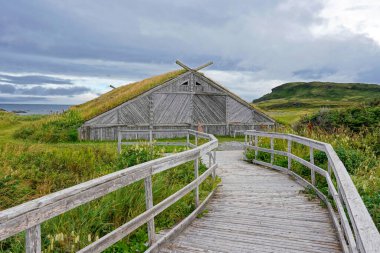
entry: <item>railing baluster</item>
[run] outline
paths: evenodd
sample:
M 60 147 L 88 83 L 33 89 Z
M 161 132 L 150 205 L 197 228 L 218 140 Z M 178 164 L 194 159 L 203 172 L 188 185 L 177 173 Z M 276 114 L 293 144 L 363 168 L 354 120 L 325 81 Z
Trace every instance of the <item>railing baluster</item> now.
M 153 203 L 152 184 L 152 178 L 153 177 L 149 176 L 144 179 L 145 191 L 146 209 L 148 210 L 152 208 L 153 207 Z M 149 245 L 152 245 L 156 240 L 155 227 L 154 218 L 153 218 L 147 222 L 148 231 Z
M 274 151 L 274 139 L 272 136 L 270 139 L 271 150 Z M 275 163 L 274 162 L 274 152 L 272 152 L 271 155 L 271 164 Z
M 331 178 L 331 168 L 332 170 L 329 158 L 328 160 L 328 173 L 330 176 Z
M 290 139 L 288 139 L 288 146 L 287 150 L 288 154 L 288 169 L 291 170 L 291 166 L 292 160 L 290 154 L 291 156 L 292 148 L 292 140 Z
M 194 160 L 194 174 L 195 180 L 198 178 L 199 174 L 199 158 L 198 158 Z M 194 189 L 195 201 L 195 206 L 198 207 L 199 205 L 199 185 L 196 185 L 198 186 Z
M 189 142 L 190 144 L 190 134 L 188 130 L 186 137 L 186 146 L 189 147 L 190 147 Z
M 149 144 L 152 145 L 153 143 L 153 132 L 151 129 L 149 132 Z
M 314 168 L 310 168 L 311 172 L 311 180 L 313 185 L 317 184 L 316 183 L 315 176 L 315 172 Z M 311 162 L 314 166 L 314 151 L 313 147 L 310 146 L 310 164 Z
M 196 132 L 195 135 L 195 146 L 198 146 L 198 136 Z
M 25 244 L 26 252 L 27 253 L 40 253 L 41 251 L 41 231 L 40 224 L 37 225 L 32 227 L 26 230 Z
M 213 153 L 213 165 L 217 164 L 216 163 L 216 150 L 214 150 Z M 215 167 L 212 173 L 212 176 L 214 180 L 216 177 L 216 169 Z
M 118 135 L 118 153 L 121 154 L 121 144 L 122 138 L 122 134 L 119 130 Z
M 258 152 L 258 148 L 257 150 L 258 144 L 258 136 L 257 135 L 253 136 L 255 137 L 255 148 L 256 146 L 255 153 L 255 158 L 257 161 Z

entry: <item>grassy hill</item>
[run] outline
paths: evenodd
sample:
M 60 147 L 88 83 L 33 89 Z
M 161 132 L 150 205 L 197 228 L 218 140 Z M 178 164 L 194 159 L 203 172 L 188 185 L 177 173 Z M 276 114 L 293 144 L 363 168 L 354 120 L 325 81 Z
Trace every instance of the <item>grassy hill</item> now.
M 374 84 L 350 83 L 315 82 L 314 82 L 295 82 L 291 83 L 286 83 L 273 89 L 271 93 L 267 94 L 260 98 L 253 101 L 254 105 L 263 110 L 272 117 L 281 122 L 291 124 L 296 122 L 302 116 L 316 112 L 321 108 L 344 108 L 348 106 L 357 105 L 361 103 L 371 101 L 380 97 L 380 85 Z
M 112 90 L 94 99 L 82 104 L 70 107 L 69 110 L 62 114 L 56 114 L 43 117 L 43 118 L 15 131 L 14 136 L 18 139 L 29 140 L 52 143 L 72 141 L 76 141 L 78 137 L 77 134 L 77 128 L 81 126 L 84 122 L 115 107 L 144 93 L 186 72 L 185 70 L 178 70 L 170 72 L 148 78 L 141 81 L 125 85 Z

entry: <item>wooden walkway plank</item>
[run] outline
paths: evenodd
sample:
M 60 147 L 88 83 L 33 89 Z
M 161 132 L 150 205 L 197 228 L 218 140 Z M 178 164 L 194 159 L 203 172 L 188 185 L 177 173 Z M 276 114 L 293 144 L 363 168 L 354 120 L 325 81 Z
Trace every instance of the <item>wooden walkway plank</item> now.
M 217 161 L 219 165 L 217 173 L 222 179 L 222 184 L 207 206 L 208 211 L 201 218 L 197 219 L 177 237 L 161 248 L 159 252 L 292 252 L 296 253 L 307 252 L 323 253 L 328 252 L 342 252 L 338 237 L 327 208 L 321 207 L 319 199 L 311 199 L 302 193 L 303 187 L 298 184 L 290 177 L 277 171 L 250 164 L 242 160 L 243 156 L 242 151 L 217 151 Z

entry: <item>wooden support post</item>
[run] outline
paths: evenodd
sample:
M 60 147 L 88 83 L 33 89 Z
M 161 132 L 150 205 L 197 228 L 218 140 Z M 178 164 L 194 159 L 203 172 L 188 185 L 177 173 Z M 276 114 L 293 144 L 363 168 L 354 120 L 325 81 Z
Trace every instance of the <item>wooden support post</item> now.
M 151 129 L 149 132 L 149 145 L 152 145 L 153 143 L 153 132 Z
M 255 144 L 255 148 L 256 146 L 255 153 L 255 158 L 257 161 L 258 153 L 258 148 L 257 150 L 258 144 L 258 136 L 256 135 L 254 136 Z
M 40 253 L 41 251 L 41 231 L 40 224 L 37 225 L 32 227 L 26 230 L 25 245 L 25 249 L 26 253 Z
M 121 148 L 122 134 L 119 129 L 118 134 L 118 153 L 121 154 Z
M 328 169 L 328 173 L 330 176 L 331 178 L 331 170 L 332 168 L 331 167 L 330 160 L 328 160 L 328 165 L 327 163 Z
M 291 170 L 291 160 L 292 160 L 290 156 L 290 155 L 292 151 L 292 142 L 289 138 L 288 143 L 288 151 L 287 149 L 288 155 L 288 169 Z
M 274 151 L 274 139 L 272 136 L 270 140 L 271 150 Z M 275 163 L 274 162 L 274 153 L 271 153 L 271 164 Z
M 311 169 L 311 180 L 313 185 L 317 184 L 316 183 L 315 175 L 315 171 L 312 167 Z M 310 164 L 311 162 L 314 166 L 314 151 L 313 147 L 310 147 Z
M 196 158 L 194 161 L 194 178 L 197 179 L 199 175 L 199 158 Z M 194 188 L 195 202 L 195 206 L 198 207 L 199 205 L 199 187 L 198 183 L 195 189 Z
M 144 179 L 145 191 L 146 209 L 148 210 L 152 208 L 153 207 L 153 203 L 152 184 L 152 178 L 153 177 L 149 176 Z M 153 218 L 147 222 L 148 234 L 149 242 L 149 246 L 150 246 L 156 241 L 155 226 L 154 222 L 154 218 Z

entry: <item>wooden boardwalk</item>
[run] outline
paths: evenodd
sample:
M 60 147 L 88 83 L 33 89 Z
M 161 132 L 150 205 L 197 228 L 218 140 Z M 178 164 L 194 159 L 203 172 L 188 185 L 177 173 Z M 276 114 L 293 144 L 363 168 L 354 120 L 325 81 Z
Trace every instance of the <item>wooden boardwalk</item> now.
M 302 192 L 303 188 L 290 177 L 280 172 L 247 163 L 242 160 L 243 156 L 242 151 L 217 151 L 217 162 L 219 163 L 218 174 L 222 179 L 222 184 L 213 198 L 207 206 L 207 210 L 201 218 L 197 219 L 178 236 L 163 247 L 159 252 L 321 252 L 342 252 L 337 235 L 327 208 L 322 207 L 318 198 L 311 200 Z

